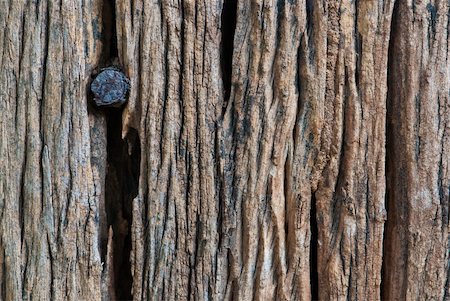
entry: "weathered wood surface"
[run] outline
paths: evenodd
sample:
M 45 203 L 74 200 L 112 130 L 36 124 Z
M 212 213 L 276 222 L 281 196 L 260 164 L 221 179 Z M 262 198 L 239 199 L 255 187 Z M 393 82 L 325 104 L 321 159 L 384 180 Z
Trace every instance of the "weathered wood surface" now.
M 449 282 L 449 204 L 450 176 L 449 172 L 450 148 L 449 53 L 449 2 L 437 1 L 414 5 L 398 2 L 394 13 L 391 43 L 389 73 L 387 156 L 388 215 L 384 275 L 385 283 L 384 298 L 390 300 L 406 299 L 445 300 L 450 299 Z
M 102 197 L 101 166 L 106 163 L 95 162 L 97 155 L 103 151 L 101 136 L 90 135 L 90 125 L 99 122 L 90 120 L 87 107 L 87 86 L 92 68 L 98 64 L 101 50 L 97 26 L 101 26 L 101 7 L 99 1 L 11 1 L 1 0 L 0 6 L 0 143 L 0 299 L 7 300 L 100 300 L 100 283 L 102 268 L 99 247 L 99 229 L 100 201 Z M 99 142 L 90 140 L 95 137 L 100 138 Z
M 329 0 L 212 1 L 106 1 L 100 0 L 48 1 L 0 1 L 0 67 L 0 300 L 113 300 L 132 296 L 136 300 L 345 300 L 400 300 L 449 299 L 449 248 L 450 136 L 448 3 L 398 0 L 374 1 Z M 122 112 L 93 109 L 88 88 L 92 72 L 110 62 L 115 55 L 131 81 L 129 100 Z

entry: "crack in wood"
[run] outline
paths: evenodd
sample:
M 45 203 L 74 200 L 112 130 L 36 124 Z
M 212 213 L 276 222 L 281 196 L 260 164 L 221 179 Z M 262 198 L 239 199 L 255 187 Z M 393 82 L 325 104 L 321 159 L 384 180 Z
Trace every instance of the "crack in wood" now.
M 108 251 L 102 249 L 102 255 L 107 251 L 108 262 L 106 273 L 112 274 L 105 278 L 109 280 L 108 287 L 114 291 L 109 292 L 111 299 L 124 300 L 131 300 L 133 280 L 131 269 L 130 257 L 132 246 L 131 230 L 132 226 L 132 203 L 138 192 L 140 169 L 140 141 L 138 133 L 135 129 L 129 129 L 126 137 L 122 140 L 122 109 L 116 108 L 105 108 L 103 111 L 106 117 L 107 129 L 107 164 L 105 182 L 105 202 L 107 225 L 110 230 L 108 236 Z M 104 24 L 104 34 L 103 38 L 104 48 L 102 55 L 102 64 L 110 63 L 116 60 L 118 55 L 116 24 L 116 5 L 115 0 L 106 0 L 104 4 L 103 12 Z
M 224 97 L 223 114 L 225 110 L 230 97 L 232 84 L 232 67 L 233 61 L 234 41 L 234 37 L 236 25 L 237 0 L 224 0 L 221 18 L 221 49 L 221 66 L 223 86 L 224 93 Z

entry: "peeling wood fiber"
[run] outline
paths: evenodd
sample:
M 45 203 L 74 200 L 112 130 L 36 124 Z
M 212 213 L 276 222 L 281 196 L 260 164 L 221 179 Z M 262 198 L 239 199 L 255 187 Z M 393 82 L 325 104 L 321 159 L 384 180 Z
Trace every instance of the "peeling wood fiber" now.
M 207 0 L 118 1 L 95 0 L 50 1 L 0 0 L 0 77 L 0 300 L 115 300 L 127 294 L 137 300 L 430 300 L 450 299 L 449 235 L 450 145 L 449 3 L 445 1 L 369 0 Z M 115 56 L 132 85 L 124 111 L 105 111 L 91 107 L 89 88 L 92 73 Z M 109 185 L 127 185 L 127 175 L 139 174 L 137 194 L 121 196 L 131 188 Z M 131 267 L 117 264 L 129 250 Z M 111 160 L 110 155 L 118 153 L 126 159 Z M 108 181 L 117 172 L 118 181 Z M 120 222 L 110 222 L 115 215 Z
M 101 7 L 98 1 L 12 1 L 0 0 L 0 24 L 2 28 L 0 36 L 0 281 L 0 300 L 100 300 L 99 284 L 102 271 L 99 249 L 99 221 L 101 193 L 100 165 L 95 162 L 95 146 L 91 149 L 90 123 L 93 122 L 88 114 L 86 89 L 91 69 L 99 61 L 100 49 L 98 27 L 101 22 Z

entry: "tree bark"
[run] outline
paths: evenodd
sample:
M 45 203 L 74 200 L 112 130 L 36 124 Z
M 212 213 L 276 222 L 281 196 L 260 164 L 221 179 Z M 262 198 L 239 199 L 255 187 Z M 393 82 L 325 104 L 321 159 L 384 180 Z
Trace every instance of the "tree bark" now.
M 390 53 L 388 111 L 387 160 L 388 212 L 389 216 L 386 228 L 385 270 L 386 288 L 384 295 L 386 299 L 414 299 L 445 300 L 450 298 L 448 285 L 449 273 L 449 191 L 450 187 L 449 168 L 449 107 L 449 66 L 448 62 L 449 50 L 449 22 L 447 14 L 449 7 L 447 2 L 424 3 L 420 5 L 407 5 L 398 2 L 395 9 Z
M 99 288 L 102 270 L 99 248 L 99 220 L 103 190 L 101 178 L 105 162 L 96 162 L 97 156 L 104 152 L 104 141 L 100 134 L 97 141 L 91 141 L 90 124 L 101 123 L 88 114 L 86 89 L 92 68 L 98 63 L 101 50 L 97 29 L 101 22 L 101 7 L 99 1 L 64 1 L 60 3 L 52 1 L 2 1 L 0 3 L 0 24 L 3 29 L 0 38 L 0 220 L 1 227 L 0 251 L 0 297 L 5 300 L 37 299 L 42 300 L 99 300 L 101 295 Z M 90 143 L 96 144 L 91 149 Z
M 50 1 L 0 0 L 0 67 L 0 300 L 381 300 L 450 300 L 449 275 L 450 142 L 449 3 L 445 1 L 413 1 L 289 0 L 129 1 L 95 0 Z M 94 107 L 89 86 L 97 70 L 116 63 L 132 81 L 127 104 L 121 109 Z

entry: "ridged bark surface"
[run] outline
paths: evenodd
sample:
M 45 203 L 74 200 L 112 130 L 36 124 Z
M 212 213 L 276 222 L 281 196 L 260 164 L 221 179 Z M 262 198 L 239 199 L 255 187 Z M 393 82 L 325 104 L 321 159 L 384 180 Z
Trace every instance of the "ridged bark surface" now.
M 273 300 L 448 300 L 449 296 L 450 91 L 449 54 L 449 5 L 447 1 L 256 0 L 160 1 L 138 0 L 0 1 L 0 66 L 0 300 L 9 300 Z M 110 64 L 118 64 L 132 82 L 127 104 L 122 110 L 93 108 L 89 86 L 93 73 Z
M 449 2 L 439 1 L 427 3 L 408 3 L 399 1 L 396 5 L 391 40 L 389 74 L 387 153 L 387 186 L 388 220 L 386 228 L 385 271 L 384 269 L 385 284 L 384 297 L 388 300 L 448 300 L 450 297 L 448 289 L 449 273 L 449 206 L 450 176 L 449 172 L 450 152 L 449 49 Z
M 105 145 L 100 134 L 95 142 L 91 141 L 90 127 L 102 121 L 92 119 L 88 113 L 86 89 L 92 69 L 98 62 L 101 50 L 98 33 L 101 28 L 101 7 L 98 1 L 11 1 L 1 0 L 0 6 L 0 143 L 0 300 L 99 300 L 102 268 L 99 247 L 99 219 L 103 192 L 101 179 L 105 163 L 100 159 Z

